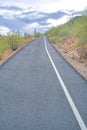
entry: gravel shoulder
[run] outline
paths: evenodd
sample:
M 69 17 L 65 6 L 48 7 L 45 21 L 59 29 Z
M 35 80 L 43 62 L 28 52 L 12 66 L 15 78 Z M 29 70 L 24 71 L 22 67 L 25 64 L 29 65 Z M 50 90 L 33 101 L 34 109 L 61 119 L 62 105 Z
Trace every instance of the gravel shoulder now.
M 74 67 L 77 72 L 79 72 L 87 81 L 87 65 L 84 64 L 86 63 L 80 63 L 80 62 L 76 60 L 71 58 L 69 55 L 69 53 L 65 53 L 63 49 L 58 47 L 56 44 L 53 44 L 53 45 L 62 56 Z

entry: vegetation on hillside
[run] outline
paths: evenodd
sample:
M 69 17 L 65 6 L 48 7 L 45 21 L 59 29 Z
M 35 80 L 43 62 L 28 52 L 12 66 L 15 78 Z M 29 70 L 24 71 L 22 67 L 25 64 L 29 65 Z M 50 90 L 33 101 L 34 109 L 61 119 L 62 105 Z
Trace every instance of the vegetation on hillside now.
M 85 58 L 87 58 L 87 15 L 83 15 L 85 16 L 79 16 L 72 19 L 70 21 L 63 25 L 56 27 L 54 27 L 47 31 L 46 34 L 51 41 L 61 47 L 62 45 L 62 47 L 66 45 L 70 46 L 71 48 L 71 46 L 78 49 L 79 47 L 79 51 L 80 53 L 82 49 L 82 53 L 84 49 L 84 54 L 81 55 L 84 55 Z
M 70 20 L 70 21 L 63 25 L 57 27 L 53 27 L 53 28 L 46 32 L 46 35 L 50 38 L 55 42 L 61 42 L 65 41 L 68 37 L 71 38 L 72 37 L 76 37 L 78 40 L 77 45 L 76 43 L 77 46 L 82 44 L 86 44 L 87 42 L 87 16 L 80 16 L 76 17 Z

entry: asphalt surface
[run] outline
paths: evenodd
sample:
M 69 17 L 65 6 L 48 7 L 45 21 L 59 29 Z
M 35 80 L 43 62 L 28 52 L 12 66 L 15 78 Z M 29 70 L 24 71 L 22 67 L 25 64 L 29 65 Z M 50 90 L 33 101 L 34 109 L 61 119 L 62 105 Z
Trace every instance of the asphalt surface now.
M 59 81 L 52 66 L 47 54 L 44 43 L 44 37 L 42 36 L 24 48 L 11 58 L 5 63 L 0 67 L 0 130 L 81 130 L 76 118 L 67 99 Z M 87 127 L 87 81 L 76 72 L 58 53 L 53 47 L 50 43 L 46 37 L 46 41 L 47 47 L 56 67 L 58 70 L 71 96 L 84 122 Z

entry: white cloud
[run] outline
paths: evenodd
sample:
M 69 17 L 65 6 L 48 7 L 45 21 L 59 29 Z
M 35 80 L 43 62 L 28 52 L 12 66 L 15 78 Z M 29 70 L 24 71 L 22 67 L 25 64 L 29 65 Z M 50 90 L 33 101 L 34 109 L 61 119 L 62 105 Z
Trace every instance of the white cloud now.
M 4 26 L 0 26 L 0 34 L 3 35 L 7 35 L 7 32 L 8 34 L 11 30 L 8 28 Z
M 75 10 L 73 11 L 83 10 L 87 5 L 87 0 L 39 0 L 41 1 L 35 0 L 21 0 L 21 2 L 17 0 L 13 1 L 14 0 L 0 0 L 0 5 L 5 7 L 6 6 L 14 6 L 19 7 L 24 9 L 22 10 L 16 10 L 14 9 L 10 10 L 7 8 L 8 9 L 2 8 L 0 8 L 0 15 L 6 19 L 6 20 L 9 19 L 14 21 L 15 19 L 21 17 L 19 18 L 24 18 L 25 20 L 25 21 L 20 21 L 18 22 L 23 22 L 24 27 L 22 27 L 21 26 L 21 31 L 22 29 L 23 28 L 24 33 L 25 32 L 34 32 L 35 27 L 38 30 L 46 30 L 48 28 L 62 24 L 64 24 L 68 20 L 67 16 L 65 16 L 57 20 L 53 19 L 50 19 L 50 18 L 45 22 L 49 24 L 47 24 L 43 26 L 38 24 L 41 22 L 34 22 L 30 24 L 26 24 L 26 19 L 27 18 L 29 17 L 30 20 L 34 21 L 34 19 L 38 19 L 43 17 L 45 15 L 40 13 L 43 12 L 47 12 L 45 13 L 49 12 L 47 13 L 55 12 L 60 10 L 67 11 L 68 14 L 68 10 L 70 12 L 69 10 Z M 3 27 L 1 25 L 0 30 L 0 32 L 4 33 L 9 31 L 9 28 Z M 30 12 L 32 13 L 29 13 Z
M 29 8 L 30 7 L 37 8 L 38 11 L 51 12 L 58 11 L 56 10 L 64 9 L 62 10 L 66 9 L 73 10 L 71 9 L 76 10 L 82 10 L 86 7 L 84 6 L 87 6 L 87 0 L 39 0 L 41 1 L 36 0 L 32 1 L 34 0 L 21 0 L 21 2 L 17 0 L 13 1 L 14 0 L 10 0 L 6 1 L 8 0 L 2 0 L 4 1 L 0 1 L 0 5 L 5 5 L 3 6 L 8 5 L 12 5 L 17 6 L 23 8 Z
M 68 19 L 67 20 L 67 16 L 63 16 L 63 17 L 57 20 L 52 19 L 48 19 L 47 22 L 48 23 L 52 26 L 56 26 L 66 23 Z
M 41 18 L 46 15 L 41 14 L 38 12 L 36 11 L 35 12 L 31 12 L 31 10 L 28 9 L 27 11 L 26 10 L 21 13 L 20 18 L 28 18 L 29 15 L 29 19 L 33 20 L 32 19 L 38 19 L 38 18 Z M 27 11 L 29 12 L 31 12 L 30 14 L 24 14 L 24 13 L 27 13 Z M 33 9 L 32 9 L 33 10 Z M 22 13 L 23 13 L 23 14 Z
M 31 24 L 26 24 L 24 28 L 24 29 L 28 29 L 38 27 L 39 25 L 39 24 L 35 22 Z
M 14 16 L 22 13 L 20 12 L 22 11 L 17 11 L 5 9 L 0 9 L 0 15 L 3 16 L 4 19 L 11 19 L 9 20 L 14 19 Z
M 63 5 L 61 2 L 61 5 L 62 9 L 66 9 L 78 11 L 81 10 L 83 10 L 87 4 L 87 0 L 67 0 L 67 3 L 66 0 L 63 0 Z
M 0 14 L 2 15 L 4 19 L 14 19 L 13 14 L 11 11 L 3 10 L 1 11 L 0 9 Z
M 24 32 L 34 33 L 35 29 L 38 31 L 43 32 L 47 30 L 48 28 L 52 27 L 52 24 L 45 25 L 43 26 L 38 24 L 38 23 L 35 22 L 31 24 L 26 24 L 23 28 Z
M 39 24 L 35 22 L 31 24 L 25 24 L 25 26 L 23 28 L 24 32 L 28 32 L 33 33 L 35 29 L 39 27 Z

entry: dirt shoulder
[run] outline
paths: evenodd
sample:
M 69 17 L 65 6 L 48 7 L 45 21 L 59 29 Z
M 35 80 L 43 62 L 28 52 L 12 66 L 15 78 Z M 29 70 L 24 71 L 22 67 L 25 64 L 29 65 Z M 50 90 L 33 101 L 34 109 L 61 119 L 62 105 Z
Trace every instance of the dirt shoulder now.
M 64 58 L 74 67 L 77 72 L 79 72 L 87 81 L 87 64 L 83 62 L 84 63 L 82 63 L 75 59 L 71 57 L 70 58 L 70 53 L 66 52 L 68 53 L 65 52 L 63 48 L 59 48 L 56 44 L 53 44 L 53 45 Z

